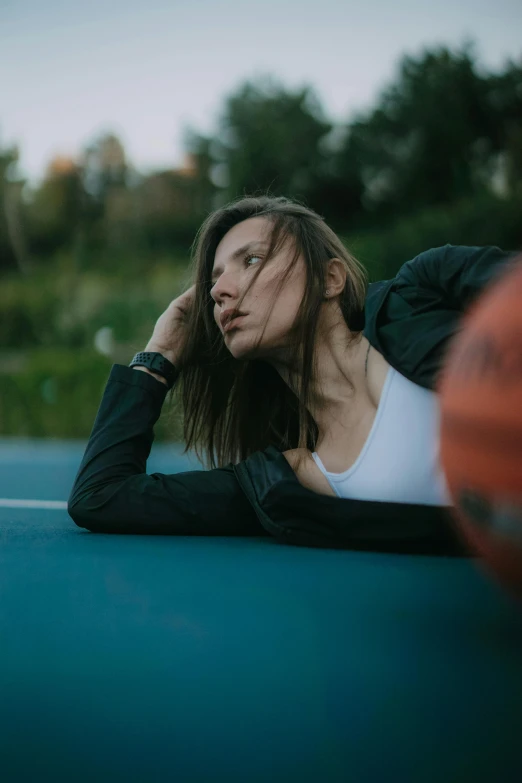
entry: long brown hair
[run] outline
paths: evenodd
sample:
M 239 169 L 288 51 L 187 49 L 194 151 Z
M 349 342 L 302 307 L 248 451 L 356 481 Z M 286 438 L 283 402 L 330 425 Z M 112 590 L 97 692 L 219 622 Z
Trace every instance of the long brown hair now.
M 181 372 L 174 391 L 181 395 L 184 450 L 194 449 L 200 461 L 210 468 L 220 467 L 243 460 L 251 454 L 272 445 L 280 451 L 296 448 L 313 450 L 318 436 L 318 427 L 308 410 L 311 378 L 316 377 L 315 356 L 315 339 L 320 310 L 324 297 L 328 261 L 336 257 L 344 263 L 347 274 L 346 284 L 339 301 L 341 312 L 348 326 L 364 309 L 368 280 L 366 270 L 346 249 L 341 241 L 320 216 L 309 208 L 283 197 L 260 196 L 240 198 L 210 214 L 199 229 L 193 248 L 190 286 L 195 284 L 194 301 L 188 324 L 188 335 L 180 361 Z M 211 278 L 216 249 L 227 232 L 237 224 L 252 217 L 268 218 L 269 246 L 253 276 L 252 285 L 266 262 L 288 242 L 295 248 L 293 258 L 281 281 L 281 287 L 301 255 L 306 265 L 306 290 L 292 329 L 296 345 L 302 380 L 291 389 L 271 365 L 263 360 L 237 360 L 229 352 L 214 318 L 215 303 L 210 294 L 212 286 Z M 353 341 L 363 336 L 360 330 L 351 332 Z M 248 289 L 237 305 L 238 310 Z

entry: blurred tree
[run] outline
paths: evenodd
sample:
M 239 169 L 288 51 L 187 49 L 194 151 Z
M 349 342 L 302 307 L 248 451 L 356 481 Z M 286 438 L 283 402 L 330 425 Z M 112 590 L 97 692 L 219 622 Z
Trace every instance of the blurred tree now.
M 210 180 L 209 171 L 212 162 L 208 152 L 209 140 L 191 130 L 186 130 L 184 142 L 185 154 L 182 167 L 155 172 L 141 179 L 135 190 L 136 216 L 142 230 L 143 241 L 148 251 L 158 252 L 180 250 L 188 255 L 188 250 L 201 223 L 211 209 L 216 188 Z
M 104 204 L 107 192 L 114 187 L 125 187 L 128 170 L 125 153 L 122 142 L 113 134 L 109 133 L 101 135 L 85 148 L 82 155 L 83 180 L 86 191 L 91 194 L 98 203 Z
M 519 65 L 511 61 L 507 63 L 503 73 L 496 75 L 491 75 L 486 78 L 488 93 L 488 105 L 493 121 L 493 130 L 494 148 L 498 151 L 502 172 L 501 190 L 508 194 L 520 193 L 522 189 L 522 60 Z
M 83 188 L 81 167 L 73 159 L 57 155 L 49 164 L 40 187 L 34 191 L 28 209 L 28 215 L 33 251 L 41 255 L 49 254 L 64 246 L 69 247 L 73 243 L 80 228 Z
M 0 149 L 0 272 L 15 268 L 25 275 L 30 273 L 30 263 L 26 237 L 26 230 L 23 218 L 22 192 L 26 181 L 17 175 L 17 165 L 19 157 L 19 149 L 15 146 L 8 149 Z
M 320 141 L 320 145 L 323 156 L 316 170 L 312 173 L 309 197 L 309 204 L 318 212 L 324 216 L 335 231 L 351 230 L 359 225 L 364 215 L 363 198 L 365 188 L 359 163 L 347 139 L 347 127 L 340 126 L 333 129 L 331 133 Z
M 488 98 L 488 82 L 476 72 L 474 57 L 471 48 L 466 46 L 462 52 L 452 53 L 446 47 L 426 52 L 418 60 L 408 56 L 402 60 L 398 81 L 382 93 L 378 107 L 368 114 L 359 117 L 351 124 L 347 150 L 358 161 L 365 185 L 365 203 L 370 208 L 381 208 L 392 213 L 400 213 L 412 208 L 447 202 L 466 195 L 488 184 L 491 173 L 489 164 L 496 145 L 497 133 Z
M 221 202 L 244 195 L 268 190 L 275 195 L 285 195 L 307 201 L 324 158 L 318 142 L 331 130 L 331 124 L 325 120 L 318 99 L 309 87 L 293 92 L 287 91 L 270 78 L 262 78 L 257 83 L 247 82 L 237 92 L 227 99 L 216 138 L 211 141 L 209 151 L 214 164 L 209 173 L 215 185 L 221 189 Z
M 122 142 L 113 133 L 105 133 L 100 135 L 84 148 L 81 157 L 82 183 L 85 194 L 84 205 L 84 216 L 87 234 L 86 240 L 91 249 L 99 250 L 103 247 L 113 249 L 128 238 L 125 231 L 125 225 L 132 225 L 132 205 L 127 193 L 128 181 L 132 176 L 132 169 L 127 163 L 125 151 Z M 128 215 L 126 221 L 123 215 Z
M 211 153 L 212 140 L 191 128 L 186 128 L 184 132 L 184 145 L 190 165 L 193 183 L 195 203 L 195 210 L 199 217 L 204 217 L 212 208 L 217 187 L 211 180 L 211 170 L 213 166 L 213 161 Z
M 151 252 L 187 251 L 204 217 L 214 208 L 243 194 L 266 192 L 293 197 L 316 209 L 339 234 L 376 230 L 411 212 L 482 199 L 486 204 L 488 194 L 518 203 L 522 184 L 522 63 L 509 62 L 496 76 L 477 69 L 471 47 L 455 53 L 442 47 L 401 61 L 397 77 L 379 99 L 374 110 L 356 117 L 352 123 L 336 126 L 326 120 L 315 91 L 308 87 L 288 91 L 270 77 L 244 83 L 225 102 L 217 133 L 205 136 L 189 129 L 185 134 L 186 161 L 180 168 L 140 175 L 129 163 L 122 142 L 112 133 L 101 134 L 88 144 L 77 162 L 60 156 L 51 161 L 45 177 L 26 204 L 24 182 L 16 173 L 18 149 L 0 149 L 0 269 L 29 271 L 29 259 L 67 249 L 65 256 L 77 272 L 87 265 L 126 265 L 131 257 L 146 264 Z
M 181 244 L 188 247 L 192 241 L 203 216 L 203 208 L 197 166 L 191 156 L 187 155 L 185 165 L 179 169 L 155 172 L 144 178 L 137 192 L 139 214 L 148 248 L 155 251 L 167 250 L 172 247 Z

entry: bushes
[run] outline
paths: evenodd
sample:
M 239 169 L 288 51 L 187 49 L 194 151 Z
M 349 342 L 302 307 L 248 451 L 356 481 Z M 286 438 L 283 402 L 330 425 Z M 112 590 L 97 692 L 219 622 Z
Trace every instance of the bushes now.
M 435 208 L 426 209 L 396 221 L 390 227 L 343 237 L 347 246 L 368 270 L 372 281 L 393 278 L 401 265 L 425 250 L 446 244 L 477 245 L 497 245 L 506 250 L 516 250 L 522 248 L 522 195 L 508 199 L 504 199 L 489 193 L 483 193 L 472 199 L 464 199 L 455 203 Z
M 0 346 L 5 348 L 24 347 L 39 345 L 51 345 L 56 342 L 57 324 L 60 307 L 60 298 L 58 293 L 52 286 L 51 279 L 46 284 L 40 279 L 30 281 L 12 278 L 2 280 L 0 287 Z
M 3 372 L 0 376 L 0 434 L 33 437 L 74 438 L 87 439 L 91 432 L 112 364 L 111 360 L 90 349 L 74 350 L 51 348 L 36 349 L 28 354 L 22 370 L 17 372 Z M 176 424 L 173 407 L 167 402 L 155 431 L 157 440 L 176 439 Z
M 148 270 L 144 262 L 142 271 L 125 274 L 87 272 L 82 274 L 63 271 L 52 265 L 47 271 L 40 270 L 29 278 L 5 277 L 0 282 L 0 349 L 31 349 L 35 347 L 92 347 L 95 332 L 106 325 L 113 330 L 115 339 L 119 341 L 147 341 L 157 319 L 172 299 L 181 292 L 187 270 L 172 262 L 164 262 Z
M 40 437 L 85 438 L 90 434 L 97 410 L 110 369 L 110 362 L 104 357 L 88 350 L 76 351 L 44 348 L 27 354 L 24 370 L 0 375 L 2 394 L 0 398 L 0 430 L 1 434 Z
M 91 431 L 112 363 L 127 364 L 134 353 L 144 348 L 158 318 L 171 300 L 180 293 L 186 281 L 187 269 L 167 260 L 147 270 L 130 274 L 74 273 L 56 263 L 46 271 L 41 269 L 27 280 L 8 275 L 0 281 L 0 435 L 35 437 L 87 438 Z M 95 351 L 94 337 L 101 327 L 110 327 L 114 341 L 116 357 L 109 358 Z M 176 425 L 169 413 L 168 403 L 156 428 L 156 439 L 171 438 Z

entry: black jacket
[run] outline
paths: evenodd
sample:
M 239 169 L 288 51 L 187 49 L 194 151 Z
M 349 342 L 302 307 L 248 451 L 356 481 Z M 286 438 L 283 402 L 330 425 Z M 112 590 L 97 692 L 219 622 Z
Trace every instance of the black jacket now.
M 455 531 L 449 507 L 345 499 L 318 494 L 302 486 L 282 453 L 272 446 L 253 454 L 238 464 L 212 470 L 197 470 L 168 475 L 145 472 L 154 436 L 153 429 L 159 417 L 168 388 L 149 375 L 122 365 L 113 365 L 86 450 L 68 500 L 68 512 L 76 524 L 93 532 L 116 533 L 222 536 L 274 536 L 279 542 L 307 546 L 450 555 L 465 555 L 467 551 Z M 482 290 L 502 272 L 514 256 L 495 247 L 482 248 L 446 245 L 423 253 L 403 265 L 394 279 L 369 284 L 365 308 L 365 337 L 399 373 L 423 387 L 434 390 L 449 340 L 458 328 L 463 313 Z

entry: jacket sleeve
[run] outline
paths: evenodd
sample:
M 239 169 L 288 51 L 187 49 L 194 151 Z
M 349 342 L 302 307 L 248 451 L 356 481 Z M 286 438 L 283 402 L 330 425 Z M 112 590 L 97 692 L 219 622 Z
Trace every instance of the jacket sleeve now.
M 442 247 L 434 248 L 420 254 L 402 266 L 396 277 L 398 288 L 413 286 L 419 291 L 440 299 L 445 306 L 460 312 L 465 312 L 481 292 L 505 272 L 516 257 L 515 253 L 506 252 L 495 246 L 482 247 L 466 246 L 456 246 L 448 244 Z
M 168 389 L 149 375 L 122 365 L 113 365 L 87 446 L 68 500 L 68 513 L 76 524 L 93 532 L 116 533 L 220 536 L 258 536 L 269 535 L 259 522 L 255 513 L 240 487 L 231 465 L 213 470 L 198 470 L 174 474 L 146 473 L 146 464 L 154 438 L 153 428 L 158 420 Z

